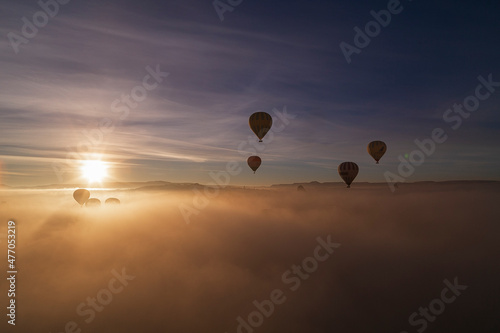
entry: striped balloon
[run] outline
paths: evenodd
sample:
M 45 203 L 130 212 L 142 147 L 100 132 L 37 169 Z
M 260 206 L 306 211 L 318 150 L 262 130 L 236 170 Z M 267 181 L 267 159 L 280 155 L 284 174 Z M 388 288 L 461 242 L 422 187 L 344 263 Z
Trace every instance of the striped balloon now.
M 347 188 L 350 188 L 350 185 L 356 177 L 359 171 L 359 168 L 357 164 L 353 162 L 342 162 L 338 167 L 338 172 L 340 176 L 344 181 L 347 185 Z
M 378 163 L 379 165 L 379 161 L 381 158 L 385 153 L 387 149 L 387 147 L 385 143 L 381 141 L 373 141 L 371 142 L 370 142 L 367 148 L 369 154 L 375 159 L 377 165 Z
M 247 160 L 247 162 L 249 166 L 254 172 L 260 167 L 261 163 L 261 158 L 258 156 L 250 156 Z
M 255 134 L 256 134 L 259 139 L 259 142 L 262 142 L 262 139 L 267 133 L 271 128 L 272 124 L 272 118 L 268 113 L 264 112 L 256 112 L 251 115 L 249 119 L 249 123 L 250 127 Z

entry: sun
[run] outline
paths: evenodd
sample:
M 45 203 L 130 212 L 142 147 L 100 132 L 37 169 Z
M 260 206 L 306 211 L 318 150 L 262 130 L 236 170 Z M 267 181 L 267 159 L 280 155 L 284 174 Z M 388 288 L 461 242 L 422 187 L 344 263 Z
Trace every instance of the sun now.
M 102 182 L 102 181 L 107 175 L 107 165 L 105 162 L 98 160 L 85 160 L 81 168 L 82 174 L 90 183 L 98 182 Z

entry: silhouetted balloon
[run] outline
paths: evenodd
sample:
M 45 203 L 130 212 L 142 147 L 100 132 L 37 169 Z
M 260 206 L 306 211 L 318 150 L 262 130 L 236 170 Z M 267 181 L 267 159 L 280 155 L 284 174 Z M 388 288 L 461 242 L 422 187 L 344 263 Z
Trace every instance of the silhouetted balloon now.
M 95 198 L 90 198 L 86 203 L 86 207 L 100 207 L 101 205 L 101 201 L 99 199 Z
M 260 157 L 256 156 L 250 156 L 247 160 L 247 162 L 249 166 L 254 172 L 258 169 L 261 164 L 261 160 Z
M 106 198 L 105 204 L 108 205 L 118 205 L 120 204 L 120 200 L 116 198 L 108 198 L 107 200 Z
M 85 204 L 89 198 L 90 197 L 90 193 L 88 190 L 84 189 L 78 189 L 74 191 L 73 196 L 76 201 L 81 205 Z
M 256 134 L 259 139 L 259 142 L 262 142 L 262 139 L 267 133 L 271 128 L 272 124 L 272 118 L 268 113 L 264 112 L 256 112 L 251 115 L 249 119 L 249 123 L 250 127 L 255 134 Z
M 369 154 L 376 160 L 376 164 L 379 164 L 379 161 L 381 158 L 385 153 L 387 149 L 387 147 L 385 143 L 381 141 L 374 141 L 370 142 L 367 148 Z
M 357 175 L 359 171 L 359 168 L 357 164 L 353 162 L 342 162 L 338 167 L 338 172 L 341 177 L 347 185 L 347 188 L 350 188 L 350 185 L 353 181 Z
M 297 187 L 297 191 L 301 192 L 305 192 L 305 188 L 301 185 L 300 185 Z

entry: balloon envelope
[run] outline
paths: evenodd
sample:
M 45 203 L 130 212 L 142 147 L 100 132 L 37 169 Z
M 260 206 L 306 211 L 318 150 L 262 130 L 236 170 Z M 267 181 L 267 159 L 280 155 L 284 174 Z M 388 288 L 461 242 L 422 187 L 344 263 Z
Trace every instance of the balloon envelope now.
M 250 156 L 247 160 L 247 162 L 249 166 L 254 172 L 258 169 L 261 164 L 261 160 L 260 157 L 256 156 Z
M 106 198 L 105 204 L 108 205 L 118 205 L 120 204 L 120 200 L 116 198 L 108 198 L 107 200 Z
M 85 205 L 88 207 L 100 207 L 101 205 L 101 201 L 99 199 L 95 198 L 92 198 L 88 199 L 88 200 Z
M 249 123 L 250 127 L 259 139 L 259 142 L 262 142 L 262 138 L 264 137 L 271 128 L 272 124 L 272 118 L 268 113 L 264 112 L 256 112 L 251 115 L 249 119 Z
M 76 201 L 81 205 L 85 204 L 89 198 L 90 197 L 90 193 L 88 190 L 84 189 L 78 189 L 74 191 L 73 196 Z
M 348 188 L 350 188 L 350 185 L 353 181 L 357 175 L 359 171 L 359 168 L 357 164 L 353 162 L 342 162 L 338 167 L 338 172 L 340 176 L 344 181 L 346 183 Z
M 373 141 L 371 142 L 370 142 L 367 148 L 369 154 L 375 159 L 377 165 L 378 163 L 379 165 L 379 161 L 381 158 L 385 153 L 387 149 L 387 147 L 385 143 L 381 141 Z

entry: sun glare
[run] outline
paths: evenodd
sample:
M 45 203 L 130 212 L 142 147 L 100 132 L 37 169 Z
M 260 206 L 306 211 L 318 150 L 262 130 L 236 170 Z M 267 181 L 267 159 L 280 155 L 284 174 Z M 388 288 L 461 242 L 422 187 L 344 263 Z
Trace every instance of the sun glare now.
M 97 182 L 101 182 L 107 175 L 107 166 L 105 162 L 98 160 L 88 160 L 83 162 L 81 169 L 83 177 L 85 177 L 90 183 Z

